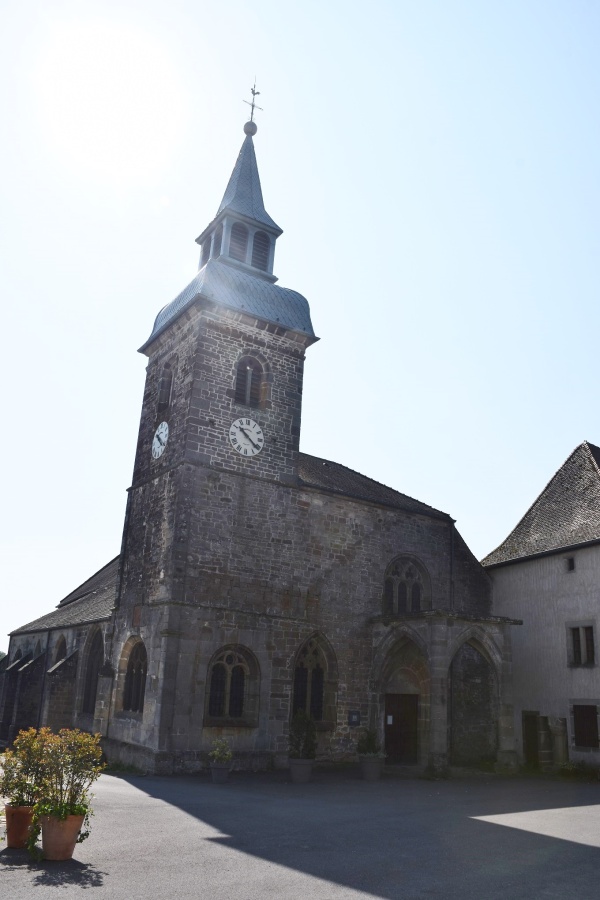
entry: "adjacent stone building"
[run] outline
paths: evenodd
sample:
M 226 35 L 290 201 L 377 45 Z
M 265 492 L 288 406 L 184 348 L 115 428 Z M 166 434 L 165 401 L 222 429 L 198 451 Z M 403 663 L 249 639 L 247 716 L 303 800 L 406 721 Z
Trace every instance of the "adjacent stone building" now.
M 504 542 L 482 561 L 492 580 L 495 609 L 505 615 L 518 615 L 523 621 L 522 627 L 514 630 L 515 732 L 519 757 L 524 763 L 549 769 L 570 759 L 600 765 L 598 715 L 600 708 L 600 671 L 598 667 L 598 616 L 600 591 L 600 448 L 585 441 L 574 450 Z
M 510 620 L 493 614 L 490 578 L 465 545 L 450 516 L 335 463 L 299 452 L 304 358 L 316 339 L 306 298 L 275 283 L 274 253 L 281 230 L 264 208 L 253 143 L 256 125 L 245 125 L 245 139 L 217 215 L 197 239 L 201 249 L 199 272 L 185 290 L 161 311 L 141 351 L 149 358 L 140 427 L 120 554 L 46 616 L 13 632 L 4 671 L 0 710 L 0 739 L 7 741 L 25 724 L 71 725 L 102 732 L 107 756 L 154 771 L 198 770 L 215 736 L 230 738 L 239 765 L 252 767 L 285 764 L 289 719 L 299 707 L 314 715 L 322 759 L 353 758 L 358 735 L 366 725 L 377 729 L 390 760 L 445 772 L 449 762 L 495 761 L 508 766 L 514 763 Z

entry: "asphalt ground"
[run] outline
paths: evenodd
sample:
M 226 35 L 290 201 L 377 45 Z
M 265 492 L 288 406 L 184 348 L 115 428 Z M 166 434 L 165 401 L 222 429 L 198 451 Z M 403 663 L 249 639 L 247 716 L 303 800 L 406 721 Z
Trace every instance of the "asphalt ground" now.
M 227 785 L 213 785 L 207 775 L 168 778 L 103 775 L 97 785 L 91 837 L 77 847 L 73 861 L 32 863 L 23 851 L 0 849 L 0 899 L 67 898 L 86 890 L 89 898 L 164 898 L 225 900 L 378 898 L 450 898 L 481 900 L 531 898 L 600 898 L 600 785 L 545 778 L 483 776 L 431 781 L 385 775 L 379 783 L 365 783 L 355 771 L 318 771 L 309 785 L 292 785 L 286 773 L 233 773 Z

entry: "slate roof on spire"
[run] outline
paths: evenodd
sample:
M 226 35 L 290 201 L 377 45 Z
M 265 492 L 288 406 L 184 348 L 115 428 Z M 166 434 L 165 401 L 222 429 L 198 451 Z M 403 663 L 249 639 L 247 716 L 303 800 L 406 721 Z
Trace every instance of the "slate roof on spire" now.
M 282 234 L 282 230 L 268 214 L 265 210 L 253 142 L 252 135 L 247 133 L 243 143 L 217 214 L 227 210 L 238 213 L 274 229 Z
M 482 560 L 483 566 L 491 566 L 562 549 L 590 541 L 600 540 L 600 448 L 584 440 L 573 452 L 553 477 L 533 504 L 502 544 Z

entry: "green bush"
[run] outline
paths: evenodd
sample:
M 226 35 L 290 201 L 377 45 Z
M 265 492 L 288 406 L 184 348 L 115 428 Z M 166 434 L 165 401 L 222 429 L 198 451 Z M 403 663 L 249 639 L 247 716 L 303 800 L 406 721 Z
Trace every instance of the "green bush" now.
M 368 755 L 377 756 L 381 755 L 381 748 L 375 730 L 368 729 L 364 732 L 359 739 L 357 745 L 357 752 L 361 755 Z
M 47 772 L 46 756 L 48 743 L 53 736 L 49 728 L 40 729 L 30 728 L 19 733 L 15 739 L 11 749 L 5 752 L 2 759 L 2 770 L 0 774 L 0 795 L 12 806 L 31 806 L 44 797 Z

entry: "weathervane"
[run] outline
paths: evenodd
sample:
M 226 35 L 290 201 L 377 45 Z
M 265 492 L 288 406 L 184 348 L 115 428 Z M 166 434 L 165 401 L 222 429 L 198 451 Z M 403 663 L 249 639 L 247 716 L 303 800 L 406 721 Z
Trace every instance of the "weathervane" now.
M 255 98 L 260 95 L 260 92 L 256 90 L 256 79 L 254 85 L 251 89 L 252 101 L 244 100 L 244 102 L 251 106 L 251 115 L 250 122 L 253 122 L 253 118 L 255 109 L 262 111 L 264 111 L 262 108 L 257 106 Z

